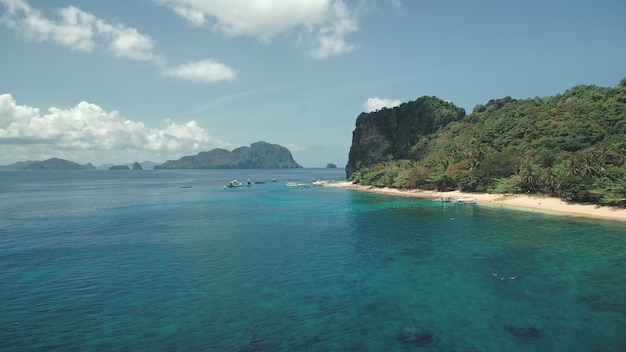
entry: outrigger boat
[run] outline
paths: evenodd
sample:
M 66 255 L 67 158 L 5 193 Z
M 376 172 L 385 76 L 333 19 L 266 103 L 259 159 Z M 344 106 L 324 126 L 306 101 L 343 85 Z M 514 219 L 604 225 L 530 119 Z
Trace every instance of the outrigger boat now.
M 244 185 L 244 183 L 239 181 L 237 180 L 232 180 L 223 188 L 233 188 L 240 187 Z M 252 181 L 251 180 L 247 180 L 247 183 L 245 183 L 249 187 L 253 185 Z
M 232 180 L 224 187 L 227 188 L 233 188 L 242 186 L 243 184 L 237 180 Z

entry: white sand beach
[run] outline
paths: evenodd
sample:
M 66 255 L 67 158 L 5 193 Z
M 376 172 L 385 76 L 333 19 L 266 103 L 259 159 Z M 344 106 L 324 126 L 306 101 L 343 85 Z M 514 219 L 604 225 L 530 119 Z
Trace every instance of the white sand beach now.
M 559 198 L 536 195 L 512 194 L 465 193 L 458 191 L 443 192 L 419 190 L 404 190 L 400 189 L 358 185 L 351 182 L 340 182 L 335 184 L 339 187 L 395 196 L 411 197 L 427 199 L 439 199 L 443 196 L 459 198 L 472 198 L 480 205 L 504 207 L 533 212 L 538 212 L 581 217 L 626 221 L 626 209 L 586 204 L 573 203 Z

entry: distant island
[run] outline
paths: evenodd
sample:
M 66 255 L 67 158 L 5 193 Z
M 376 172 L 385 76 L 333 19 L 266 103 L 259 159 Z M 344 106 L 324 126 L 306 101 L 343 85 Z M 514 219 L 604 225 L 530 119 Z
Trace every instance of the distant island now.
M 243 146 L 230 151 L 224 149 L 218 148 L 207 151 L 201 152 L 194 156 L 185 156 L 176 160 L 169 160 L 160 165 L 155 165 L 153 169 L 260 169 L 283 168 L 302 168 L 302 166 L 295 162 L 290 151 L 286 147 L 261 141 L 252 144 L 248 147 Z
M 106 164 L 98 167 L 102 170 L 142 170 L 149 167 L 156 169 L 261 169 L 284 168 L 303 168 L 293 158 L 291 153 L 286 147 L 261 141 L 252 144 L 248 147 L 244 146 L 230 151 L 218 148 L 208 151 L 201 152 L 193 156 L 184 156 L 176 160 L 169 160 L 162 164 L 145 161 L 143 166 L 138 161 L 131 164 Z M 51 158 L 43 161 L 21 161 L 8 165 L 0 166 L 0 170 L 95 170 L 96 168 L 90 163 L 83 165 L 70 161 L 58 158 Z
M 128 165 L 113 165 L 108 168 L 108 170 L 131 170 L 131 166 L 130 168 Z M 136 171 L 142 170 L 142 167 L 140 163 L 136 162 L 135 162 L 132 164 L 132 170 Z
M 16 162 L 12 164 L 8 165 L 0 165 L 0 170 L 23 170 L 25 166 L 26 167 L 36 161 L 22 161 Z
M 138 161 L 131 164 L 113 165 L 111 164 L 107 165 L 103 165 L 97 168 L 90 163 L 82 165 L 74 162 L 58 158 L 50 158 L 43 161 L 22 161 L 7 165 L 0 165 L 0 170 L 11 170 L 15 171 L 20 170 L 90 170 L 98 169 L 111 170 L 143 170 L 142 166 Z M 144 163 L 149 164 L 150 168 L 157 164 L 156 163 L 145 161 Z
M 52 158 L 42 161 L 36 161 L 25 164 L 21 163 L 15 163 L 21 166 L 21 170 L 95 170 L 96 168 L 90 163 L 85 164 L 81 165 L 77 163 L 62 159 L 56 158 Z
M 140 163 L 139 162 L 120 164 L 115 165 L 113 164 L 104 164 L 97 166 L 97 169 L 102 170 L 135 170 L 135 171 L 147 169 L 153 169 L 155 165 L 159 164 L 151 161 L 144 161 Z M 123 166 L 129 167 L 127 169 L 123 167 Z
M 326 166 L 326 168 L 337 168 L 336 164 L 330 163 L 329 162 Z

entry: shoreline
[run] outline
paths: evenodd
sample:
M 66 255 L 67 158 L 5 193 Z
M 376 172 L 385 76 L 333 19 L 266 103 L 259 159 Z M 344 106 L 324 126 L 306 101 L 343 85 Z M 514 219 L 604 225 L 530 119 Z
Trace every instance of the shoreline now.
M 499 206 L 529 212 L 538 212 L 548 214 L 610 220 L 626 221 L 626 209 L 601 206 L 589 204 L 572 203 L 559 198 L 539 195 L 509 194 L 469 193 L 458 191 L 451 191 L 445 192 L 410 189 L 381 188 L 373 186 L 367 186 L 355 184 L 349 181 L 335 183 L 334 186 L 347 189 L 352 189 L 385 195 L 427 199 L 439 199 L 443 196 L 458 198 L 472 198 L 480 205 L 495 207 Z

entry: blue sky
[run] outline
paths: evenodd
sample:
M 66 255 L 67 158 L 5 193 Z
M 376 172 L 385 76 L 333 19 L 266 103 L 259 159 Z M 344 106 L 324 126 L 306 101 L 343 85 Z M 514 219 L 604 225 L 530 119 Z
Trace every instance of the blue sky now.
M 296 161 L 305 167 L 324 167 L 328 162 L 345 167 L 357 116 L 362 112 L 410 101 L 426 95 L 448 100 L 470 112 L 475 105 L 506 96 L 521 99 L 558 94 L 579 83 L 613 87 L 626 75 L 626 0 L 576 1 L 354 0 L 139 0 L 132 1 L 52 0 L 0 0 L 0 164 L 59 157 L 81 163 L 124 163 L 147 160 L 160 162 L 216 148 L 232 149 L 262 140 L 289 147 Z

